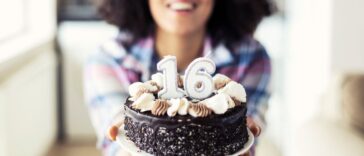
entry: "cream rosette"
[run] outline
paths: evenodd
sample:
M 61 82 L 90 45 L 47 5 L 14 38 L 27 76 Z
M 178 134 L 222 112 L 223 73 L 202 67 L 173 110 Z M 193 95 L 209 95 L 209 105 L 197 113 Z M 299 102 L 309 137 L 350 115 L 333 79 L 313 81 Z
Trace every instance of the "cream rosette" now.
M 154 102 L 155 98 L 151 93 L 144 93 L 137 99 L 132 104 L 132 108 L 140 110 L 141 112 L 150 111 L 151 111 L 154 105 L 155 101 Z
M 152 81 L 154 81 L 156 83 L 159 88 L 163 88 L 163 74 L 161 73 L 156 73 L 151 76 Z
M 218 90 L 223 87 L 232 80 L 228 77 L 224 75 L 220 74 L 216 74 L 213 78 L 213 82 L 214 84 L 215 90 Z
M 177 113 L 180 115 L 186 115 L 188 113 L 189 103 L 187 99 L 185 98 L 179 98 L 177 99 L 170 99 L 169 102 L 171 105 L 168 109 L 167 112 L 168 116 L 172 116 L 170 117 L 177 115 Z
M 241 102 L 246 102 L 246 93 L 244 87 L 240 84 L 236 82 L 232 81 L 231 81 L 222 88 L 218 90 L 218 93 L 224 93 L 228 95 L 232 98 Z
M 214 95 L 204 100 L 194 99 L 187 100 L 185 97 L 181 98 L 172 99 L 161 101 L 159 99 L 155 99 L 154 94 L 161 90 L 163 87 L 163 75 L 160 73 L 156 73 L 151 76 L 152 80 L 143 83 L 139 82 L 134 83 L 129 86 L 129 93 L 131 97 L 130 100 L 133 101 L 132 106 L 134 109 L 138 109 L 142 112 L 149 111 L 153 111 L 153 109 L 157 109 L 156 100 L 159 100 L 158 115 L 166 114 L 171 117 L 178 115 L 186 115 L 188 114 L 194 117 L 206 117 L 212 113 L 217 114 L 223 114 L 232 108 L 242 103 L 246 102 L 246 93 L 244 87 L 240 84 L 232 80 L 226 76 L 221 74 L 216 74 L 213 78 L 214 87 L 215 87 Z M 184 83 L 180 80 L 183 80 L 183 76 L 179 75 L 178 76 L 179 83 Z
M 223 114 L 228 110 L 229 106 L 227 98 L 228 98 L 226 94 L 222 93 L 218 94 L 217 94 L 209 98 L 202 101 L 201 103 L 202 103 L 208 107 L 210 109 L 216 114 Z
M 157 84 L 156 83 L 152 81 L 148 81 L 144 83 L 140 82 L 136 82 L 130 85 L 128 89 L 129 93 L 130 97 L 131 96 L 130 100 L 133 101 L 137 100 L 143 93 L 153 93 L 158 92 L 159 89 L 158 86 L 157 86 L 153 84 Z

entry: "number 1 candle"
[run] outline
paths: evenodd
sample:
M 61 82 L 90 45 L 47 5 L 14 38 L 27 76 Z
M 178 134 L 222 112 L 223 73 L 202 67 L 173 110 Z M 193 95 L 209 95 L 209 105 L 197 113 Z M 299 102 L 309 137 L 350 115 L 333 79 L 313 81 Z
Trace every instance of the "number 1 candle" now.
M 184 96 L 184 94 L 183 90 L 177 87 L 177 68 L 176 57 L 172 56 L 166 56 L 166 57 L 159 62 L 158 61 L 157 68 L 158 70 L 163 72 L 163 89 L 157 93 L 160 98 L 166 99 L 175 98 L 179 98 Z

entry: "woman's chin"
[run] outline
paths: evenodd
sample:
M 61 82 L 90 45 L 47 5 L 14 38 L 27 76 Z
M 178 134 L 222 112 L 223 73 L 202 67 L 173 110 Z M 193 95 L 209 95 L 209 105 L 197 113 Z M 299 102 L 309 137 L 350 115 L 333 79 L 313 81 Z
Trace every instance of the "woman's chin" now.
M 196 35 L 204 32 L 202 31 L 205 29 L 186 29 L 186 27 L 178 27 L 174 28 L 166 31 L 169 32 L 171 34 L 177 35 L 180 36 L 187 36 Z

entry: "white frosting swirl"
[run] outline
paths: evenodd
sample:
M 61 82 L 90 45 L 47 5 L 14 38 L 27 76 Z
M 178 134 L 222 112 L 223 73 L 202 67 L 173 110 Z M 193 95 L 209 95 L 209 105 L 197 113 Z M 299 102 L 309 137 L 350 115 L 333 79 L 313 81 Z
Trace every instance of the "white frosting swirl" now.
M 188 100 L 185 98 L 179 98 L 175 99 L 170 99 L 169 102 L 171 105 L 168 109 L 167 112 L 168 116 L 174 116 L 178 113 L 180 115 L 187 115 L 188 113 L 189 105 L 190 105 Z
M 220 83 L 224 83 L 229 81 L 232 80 L 228 77 L 222 74 L 217 74 L 213 77 L 213 81 L 216 88 L 216 85 Z
M 130 85 L 129 86 L 128 88 L 129 94 L 131 97 L 135 97 L 136 95 L 143 85 L 143 83 L 141 82 L 136 82 Z
M 142 87 L 146 89 L 150 92 L 154 92 L 158 91 L 158 87 L 151 84 L 151 83 L 146 82 L 144 83 L 143 83 Z
M 228 104 L 228 107 L 229 109 L 235 107 L 235 105 L 236 105 L 234 101 L 230 96 L 226 95 L 227 100 Z M 225 93 L 221 93 L 219 94 L 223 94 Z
M 213 77 L 213 81 L 215 82 L 219 82 L 226 81 L 230 80 L 230 78 L 222 74 L 217 74 Z
M 157 82 L 155 83 L 159 86 L 157 87 L 163 88 L 163 74 L 161 73 L 156 73 L 151 76 L 152 81 Z
M 219 90 L 218 89 L 218 93 L 224 93 L 237 100 L 241 102 L 246 102 L 246 93 L 244 87 L 240 84 L 236 82 L 232 81 L 230 82 L 224 87 Z
M 202 101 L 201 103 L 202 103 L 208 107 L 210 109 L 216 114 L 223 114 L 228 110 L 229 106 L 228 101 L 226 95 L 227 97 L 227 95 L 223 93 L 220 93 Z
M 191 99 L 190 101 L 185 98 L 178 98 L 169 100 L 170 105 L 167 109 L 167 115 L 171 117 L 178 115 L 186 115 L 188 114 L 195 117 L 202 115 L 198 113 L 202 113 L 206 115 L 212 112 L 216 114 L 224 114 L 227 110 L 235 107 L 236 105 L 235 100 L 242 102 L 246 102 L 246 93 L 244 87 L 240 84 L 231 80 L 231 79 L 224 75 L 220 74 L 217 74 L 212 78 L 216 88 L 217 85 L 219 89 L 215 91 L 216 95 L 201 101 L 197 99 Z M 129 93 L 131 97 L 130 100 L 134 101 L 132 107 L 141 111 L 142 112 L 151 111 L 155 103 L 155 98 L 153 94 L 163 87 L 163 77 L 161 73 L 157 73 L 152 75 L 152 80 L 144 83 L 140 82 L 136 82 L 130 85 L 128 89 Z M 191 109 L 190 102 L 198 103 L 205 106 L 205 112 L 198 112 L 200 109 L 200 105 L 198 109 Z
M 142 112 L 153 110 L 152 109 L 155 102 L 155 98 L 153 94 L 149 93 L 143 93 L 140 97 L 133 102 L 132 107 L 136 109 L 138 109 Z
M 139 91 L 144 89 L 148 91 L 150 93 L 158 91 L 158 87 L 151 84 L 152 83 L 146 82 L 144 83 L 140 82 L 136 82 L 132 84 L 128 87 L 129 95 L 131 96 L 130 100 L 134 101 L 138 99 L 134 98 L 136 97 Z
M 171 105 L 167 110 L 167 115 L 173 117 L 171 116 L 175 116 L 177 113 L 181 105 L 180 99 L 170 99 L 169 102 Z
M 180 102 L 181 104 L 179 109 L 178 110 L 178 114 L 181 115 L 187 115 L 189 106 L 190 105 L 189 101 L 185 98 L 182 98 Z

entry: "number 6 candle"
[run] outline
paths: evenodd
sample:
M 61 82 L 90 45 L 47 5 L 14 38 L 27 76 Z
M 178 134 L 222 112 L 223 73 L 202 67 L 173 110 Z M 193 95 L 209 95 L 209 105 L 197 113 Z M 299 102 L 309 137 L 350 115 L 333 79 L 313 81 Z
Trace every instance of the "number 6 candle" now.
M 187 68 L 185 72 L 184 83 L 184 88 L 185 92 L 181 89 L 177 87 L 177 68 L 176 57 L 172 56 L 168 56 L 158 62 L 157 67 L 158 70 L 163 72 L 163 88 L 158 94 L 158 96 L 164 99 L 177 98 L 184 97 L 185 93 L 192 98 L 197 99 L 202 99 L 206 98 L 212 94 L 214 87 L 212 78 L 210 74 L 214 74 L 216 67 L 213 61 L 207 58 L 198 58 L 193 61 Z
M 210 74 L 214 73 L 216 69 L 216 67 L 213 61 L 207 58 L 197 58 L 188 66 L 185 73 L 184 82 L 185 92 L 186 90 L 187 95 L 193 98 L 198 99 L 202 99 L 206 98 L 211 95 L 212 91 L 213 93 L 214 86 L 212 78 Z M 200 83 L 201 85 L 198 84 Z

